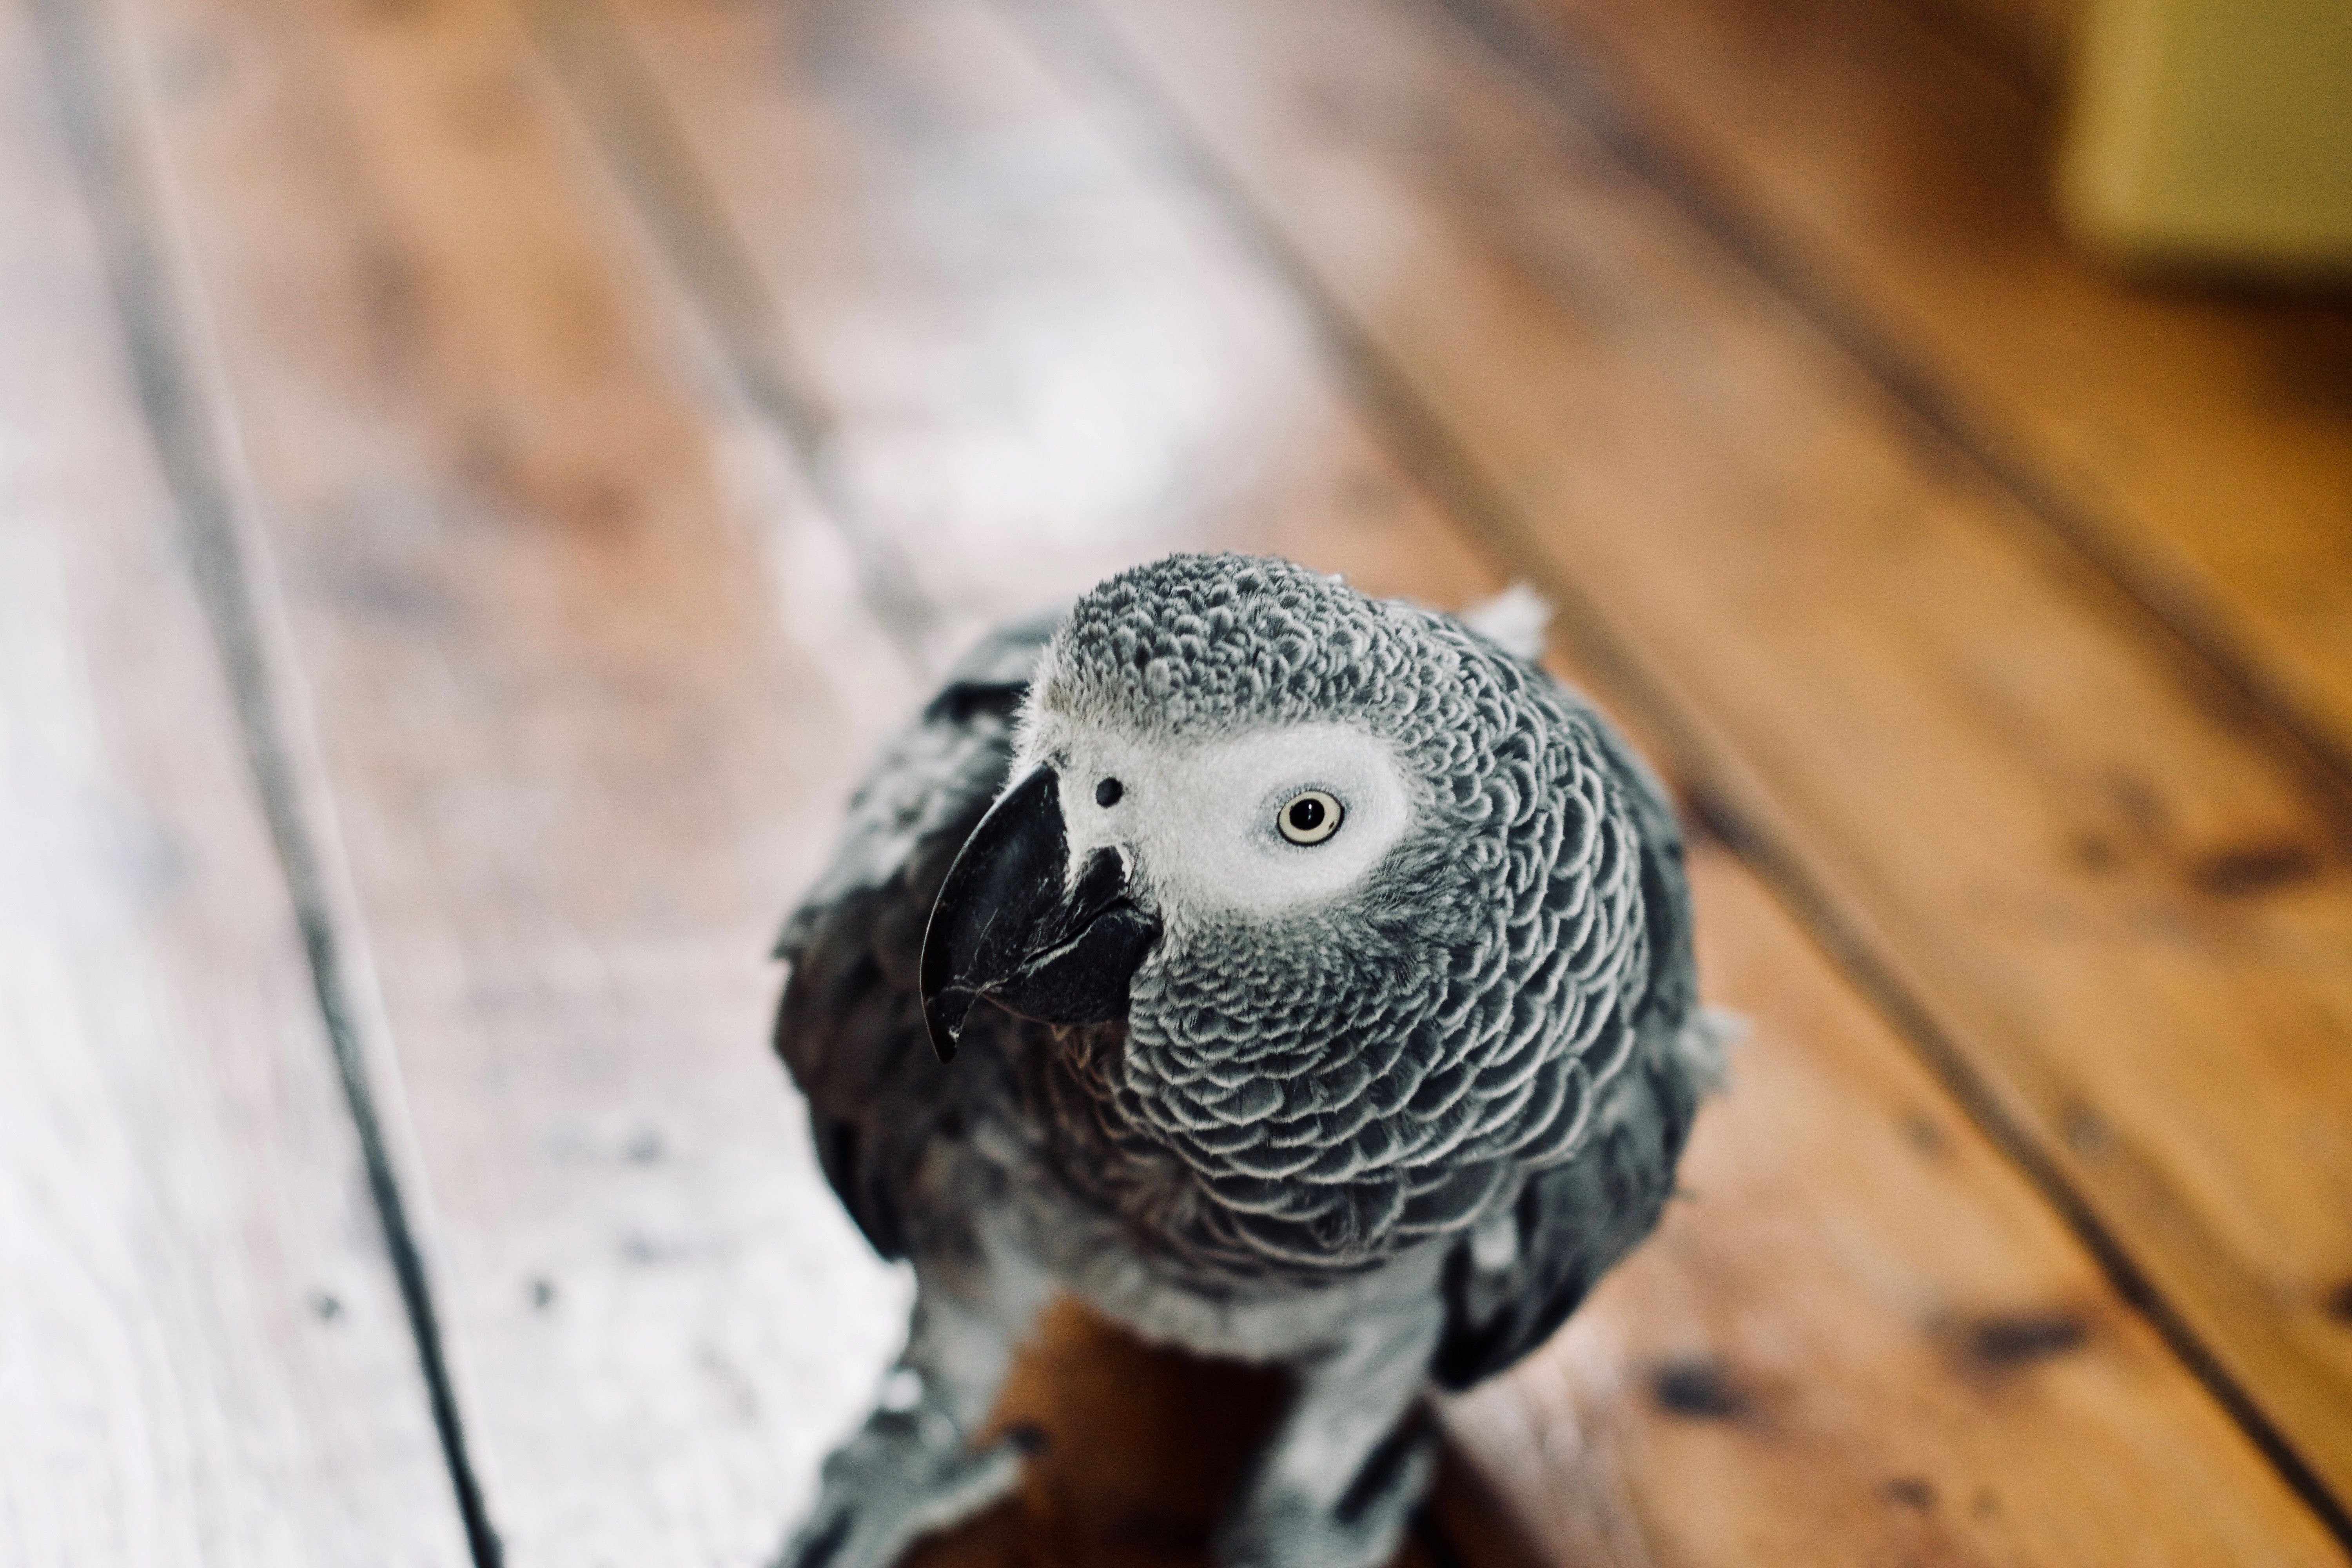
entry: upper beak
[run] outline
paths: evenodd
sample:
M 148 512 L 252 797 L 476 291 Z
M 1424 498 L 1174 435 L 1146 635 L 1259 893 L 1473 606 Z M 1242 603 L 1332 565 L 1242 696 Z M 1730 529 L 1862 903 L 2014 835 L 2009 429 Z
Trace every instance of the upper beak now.
M 1124 1019 L 1131 977 L 1160 934 L 1159 923 L 1129 900 L 1127 868 L 1116 850 L 1097 849 L 1073 886 L 1067 879 L 1068 846 L 1055 771 L 1041 765 L 999 800 L 973 830 L 951 867 L 929 917 L 919 963 L 919 987 L 929 1036 L 942 1063 L 951 1059 L 970 1009 L 983 996 L 1018 1016 L 1050 1024 L 1076 1025 Z

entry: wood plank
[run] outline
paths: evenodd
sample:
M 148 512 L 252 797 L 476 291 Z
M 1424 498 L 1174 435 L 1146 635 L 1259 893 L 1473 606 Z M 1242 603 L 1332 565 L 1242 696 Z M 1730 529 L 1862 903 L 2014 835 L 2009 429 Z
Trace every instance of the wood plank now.
M 490 1514 L 511 1563 L 762 1562 L 807 1494 L 819 1454 L 861 1408 L 903 1322 L 903 1287 L 871 1258 L 824 1189 L 766 1036 L 776 978 L 765 953 L 790 889 L 817 867 L 858 754 L 914 690 L 895 649 L 857 606 L 845 555 L 755 433 L 747 433 L 617 234 L 509 13 L 496 5 L 384 7 L 141 0 L 127 6 L 141 73 L 159 102 L 155 151 L 216 333 L 257 531 L 257 580 L 302 661 L 301 703 L 348 856 L 352 942 L 373 954 L 376 1044 L 396 1061 L 441 1227 L 443 1310 Z
M 1217 435 L 1185 468 L 1213 488 L 1208 537 L 1236 538 L 1449 603 L 1492 586 L 1429 500 L 1342 405 L 1294 302 L 1226 229 L 1220 209 L 1157 161 L 1139 166 L 991 9 L 957 0 L 791 10 L 635 0 L 613 9 L 566 11 L 553 37 L 591 114 L 632 132 L 625 163 L 700 172 L 709 204 L 687 233 L 669 195 L 641 193 L 695 267 L 732 279 L 706 312 L 754 353 L 796 352 L 761 374 L 809 398 L 845 472 L 856 527 L 883 531 L 902 560 L 939 563 L 927 592 L 983 598 L 1095 570 L 1103 552 L 1181 543 L 1189 485 L 1049 489 L 1056 464 L 1089 456 L 1053 416 L 1055 388 L 1078 381 L 1147 454 L 1205 427 Z M 1811 1562 L 1901 1555 L 2021 1562 L 2338 1560 L 2326 1536 L 2040 1203 L 1737 864 L 1711 847 L 1698 856 L 1714 990 L 1759 1020 L 1736 1095 L 1708 1113 L 1692 1171 L 1701 1196 L 1545 1358 L 1456 1411 L 1457 1427 L 1549 1561 Z M 884 456 L 974 450 L 1010 451 L 929 508 L 898 501 Z M 1025 1497 L 1042 1561 L 1106 1561 L 1050 1532 L 1072 1506 L 1045 1485 Z M 1123 315 L 1182 324 L 1174 358 L 1111 352 L 1148 329 Z M 1702 1418 L 1717 1383 L 1748 1401 L 1737 1420 Z M 1210 363 L 1227 397 L 1170 398 Z M 1089 546 L 1085 527 L 1113 518 L 1122 542 Z M 1228 477 L 1306 472 L 1255 493 Z M 681 144 L 648 153 L 648 127 Z M 1356 497 L 1335 519 L 1314 502 Z
M 106 286 L 107 274 L 56 113 L 60 88 L 23 5 L 0 16 L 0 1561 L 32 1568 L 98 1563 L 455 1566 L 468 1560 L 453 1492 L 342 1091 L 189 553 L 205 546 L 161 475 Z
M 1198 217 L 1139 185 L 1124 162 L 996 20 L 971 6 L 886 7 L 868 19 L 832 5 L 726 23 L 706 5 L 676 7 L 633 42 L 615 33 L 604 6 L 538 5 L 540 30 L 617 166 L 700 290 L 712 326 L 749 381 L 793 389 L 788 419 L 845 523 L 912 579 L 908 594 L 965 634 L 1169 549 L 1248 546 L 1308 559 L 1345 558 L 1373 589 L 1454 602 L 1467 592 L 1468 553 L 1431 550 L 1427 516 L 1381 477 L 1364 435 L 1316 368 L 1309 325 L 1241 268 L 1203 268 L 1189 237 Z M 619 6 L 634 35 L 649 17 Z
M 2335 1309 L 2352 1273 L 2352 1063 L 2336 1045 L 2352 1032 L 2352 901 L 2342 898 L 2346 809 L 2117 610 L 2112 594 L 1686 221 L 1655 189 L 1430 8 L 1041 4 L 1040 34 L 1062 37 L 1073 68 L 1111 73 L 1105 100 L 1169 94 L 1137 136 L 1196 141 L 1263 253 L 1327 301 L 1332 334 L 1472 510 L 1575 605 L 1620 687 L 1675 730 L 1674 747 L 1813 917 L 1913 1014 L 1919 1040 L 2074 1194 L 2308 1469 L 2352 1497 L 2352 1335 Z
M 1579 1564 L 1882 1562 L 2090 1563 L 2341 1561 L 2341 1553 L 2106 1283 L 2046 1206 L 1732 857 L 1710 841 L 1692 859 L 1709 992 L 1754 1020 L 1728 1098 L 1702 1119 L 1684 1171 L 1688 1200 L 1537 1361 L 1457 1406 L 1452 1429 L 1552 1563 Z
M 1545 37 L 1604 70 L 1633 129 L 1721 197 L 1809 314 L 1875 361 L 1883 374 L 2183 630 L 2215 649 L 2305 731 L 2339 774 L 2352 775 L 2352 313 L 2342 302 L 2140 285 L 2092 265 L 2068 246 L 2052 212 L 2051 113 L 1958 57 L 1892 0 L 1808 0 L 1794 5 L 1732 0 L 1505 0 L 1536 23 L 1526 41 L 1540 54 Z

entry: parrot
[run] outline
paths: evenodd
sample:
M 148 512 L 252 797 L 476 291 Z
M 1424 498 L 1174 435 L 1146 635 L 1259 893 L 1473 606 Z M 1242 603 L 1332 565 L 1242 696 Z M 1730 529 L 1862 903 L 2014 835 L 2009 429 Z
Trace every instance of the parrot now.
M 905 1345 L 862 1426 L 823 1463 L 814 1507 L 777 1560 L 785 1568 L 881 1568 L 1013 1491 L 1038 1433 L 981 1434 L 999 1386 L 1038 1314 L 1066 1296 L 1150 1342 L 1285 1369 L 1291 1394 L 1210 1543 L 1222 1568 L 1370 1568 L 1391 1560 L 1432 1479 L 1436 1440 L 1427 1391 L 1467 1389 L 1537 1349 L 1661 1217 L 1699 1103 L 1719 1080 L 1726 1028 L 1699 1000 L 1681 834 L 1662 784 L 1593 706 L 1517 648 L 1455 617 L 1269 556 L 1184 552 L 1119 572 L 1066 606 L 1000 626 L 959 661 L 857 787 L 836 856 L 786 922 L 776 1049 L 804 1098 L 822 1171 L 874 1250 L 911 1266 L 915 1289 Z

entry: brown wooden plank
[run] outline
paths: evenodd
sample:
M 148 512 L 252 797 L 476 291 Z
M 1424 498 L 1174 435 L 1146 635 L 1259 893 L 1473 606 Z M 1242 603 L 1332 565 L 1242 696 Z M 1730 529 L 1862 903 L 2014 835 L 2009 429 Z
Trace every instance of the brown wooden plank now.
M 2247 671 L 2344 773 L 2352 774 L 2352 314 L 2340 300 L 2283 300 L 2136 283 L 2093 265 L 2067 247 L 2052 211 L 2052 114 L 1961 58 L 1895 0 L 1807 0 L 1796 5 L 1733 0 L 1503 0 L 1566 46 L 1602 64 L 1646 133 L 1727 198 L 1761 247 L 1783 259 L 1783 281 L 1828 331 L 1859 345 L 2071 536 L 2080 540 L 2168 618 Z
M 792 11 L 649 1 L 575 12 L 553 19 L 557 52 L 627 165 L 707 174 L 708 208 L 640 191 L 708 289 L 706 312 L 752 357 L 789 343 L 797 356 L 761 374 L 801 389 L 845 472 L 855 526 L 881 531 L 902 560 L 937 563 L 929 593 L 986 598 L 1097 567 L 1082 530 L 1108 517 L 1131 552 L 1181 542 L 1190 487 L 1057 490 L 1028 464 L 1087 458 L 1083 445 L 1057 447 L 1053 390 L 1075 381 L 1132 418 L 1141 451 L 1196 430 L 1167 411 L 1218 409 L 1193 471 L 1211 493 L 1205 535 L 1287 549 L 1383 589 L 1407 585 L 1450 603 L 1496 581 L 1465 564 L 1429 502 L 1339 406 L 1294 302 L 1224 231 L 1218 212 L 1160 163 L 1136 164 L 991 10 L 958 0 Z M 2041 1205 L 1738 866 L 1712 848 L 1699 858 L 1715 990 L 1759 1019 L 1737 1095 L 1712 1111 L 1693 1171 L 1702 1194 L 1553 1352 L 1457 1413 L 1462 1442 L 1487 1466 L 1550 1561 L 1810 1562 L 1898 1556 L 2028 1562 L 2336 1560 L 2324 1534 Z M 1102 1519 L 1054 1489 L 1086 1487 L 1084 1440 L 1067 1467 L 1029 1490 L 1027 1550 L 1049 1561 L 1108 1561 Z M 1658 1376 L 1694 1358 L 1721 1362 L 1748 1404 L 1739 1421 L 1695 1420 L 1652 1396 Z M 886 456 L 1012 450 L 929 508 L 903 502 Z M 1122 314 L 1183 324 L 1174 361 L 1108 350 L 1147 330 Z M 1209 362 L 1231 399 L 1171 399 Z M 1067 1350 L 1066 1374 L 1085 1382 L 1090 1358 L 1126 1371 L 1116 1352 Z M 1050 1423 L 1057 1406 L 1032 1384 L 1012 1395 Z M 1229 475 L 1311 474 L 1255 493 Z M 1013 1548 L 998 1534 L 966 1543 L 979 1562 Z M 1336 517 L 1317 500 L 1355 497 Z
M 1107 70 L 1120 93 L 1167 91 L 1183 127 L 1155 114 L 1144 134 L 1196 137 L 1232 180 L 1260 244 L 1330 303 L 1335 335 L 1486 523 L 1573 600 L 1634 691 L 1815 916 L 1917 1012 L 1920 1038 L 2075 1192 L 2308 1468 L 2352 1496 L 2352 1333 L 2337 1310 L 2352 1265 L 2352 979 L 2342 795 L 2315 786 L 2033 527 L 1638 176 L 1437 11 L 1408 5 L 1250 7 L 1121 0 L 1105 6 L 1126 45 L 1086 24 L 1094 8 L 1035 8 L 1076 68 Z
M 1717 844 L 1704 842 L 1692 860 L 1709 991 L 1754 1020 L 1729 1098 L 1702 1121 L 1684 1173 L 1689 1199 L 1538 1360 L 1455 1407 L 1453 1431 L 1554 1563 L 1579 1564 L 1874 1562 L 2013 1563 L 2340 1561 L 2335 1547 L 2098 1275 L 2074 1239 L 1748 873 Z
M 163 478 L 56 110 L 63 90 L 23 5 L 0 8 L 0 1561 L 29 1568 L 99 1563 L 456 1566 L 467 1559 L 454 1496 L 297 930 L 188 555 L 194 537 Z

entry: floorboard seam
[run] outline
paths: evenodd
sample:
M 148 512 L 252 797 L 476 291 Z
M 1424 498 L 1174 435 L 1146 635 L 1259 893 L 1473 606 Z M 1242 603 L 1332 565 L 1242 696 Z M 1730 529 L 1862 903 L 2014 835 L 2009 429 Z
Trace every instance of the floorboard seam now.
M 426 1387 L 434 1424 L 476 1568 L 500 1568 L 502 1550 L 470 1460 L 425 1260 L 414 1236 L 368 1076 L 317 849 L 301 811 L 294 765 L 279 728 L 276 692 L 236 531 L 237 504 L 223 452 L 222 425 L 192 361 L 190 332 L 175 291 L 163 220 L 137 153 L 130 89 L 103 37 L 106 8 L 79 0 L 31 0 L 30 8 L 47 60 L 56 110 L 98 237 L 139 403 L 181 526 L 191 571 L 227 681 L 265 822 L 293 906 L 318 1005 L 362 1152 L 369 1189 Z
M 749 248 L 739 237 L 654 79 L 606 6 L 595 0 L 515 0 L 523 19 L 637 216 L 716 343 L 725 372 L 750 407 L 774 429 L 851 556 L 861 595 L 919 679 L 939 669 L 942 657 L 961 651 L 933 646 L 944 615 L 921 587 L 912 564 L 887 537 L 860 524 L 860 510 L 839 471 L 841 458 L 835 422 L 818 396 L 797 381 L 778 336 L 784 323 Z
M 2144 1319 L 2342 1547 L 2352 1552 L 2352 1515 L 2189 1324 L 2181 1319 L 2088 1201 L 2011 1115 L 1927 1007 L 1874 953 L 1869 942 L 1780 838 L 1729 804 L 1712 785 L 1724 771 L 1677 700 L 1607 625 L 1580 587 L 1548 564 L 1526 534 L 1516 507 L 1489 483 L 1415 392 L 1218 156 L 1192 133 L 1182 114 L 1091 8 L 1099 0 L 994 0 L 1041 41 L 1041 53 L 1067 71 L 1074 52 L 1098 79 L 1077 84 L 1088 102 L 1101 106 L 1103 79 L 1150 117 L 1126 138 L 1165 163 L 1223 216 L 1236 237 L 1297 300 L 1343 377 L 1400 460 L 1428 489 L 1444 513 L 1509 569 L 1539 581 L 1560 612 L 1559 628 L 1579 658 L 1641 711 L 1680 763 L 1693 811 L 1778 898 L 1832 962 L 1906 1042 L 1973 1122 L 2015 1165 L 2086 1250 L 2122 1300 Z
M 2352 1518 L 2312 1466 L 2169 1300 L 2035 1138 L 2000 1106 L 1996 1093 L 1925 1003 L 1877 957 L 1866 937 L 1837 910 L 1834 901 L 1776 839 L 1731 805 L 1701 787 L 1689 793 L 1693 814 L 1769 888 L 1826 957 L 1911 1047 L 1978 1128 L 2024 1177 L 2086 1249 L 2123 1301 L 2140 1315 L 2340 1545 L 2352 1553 Z

